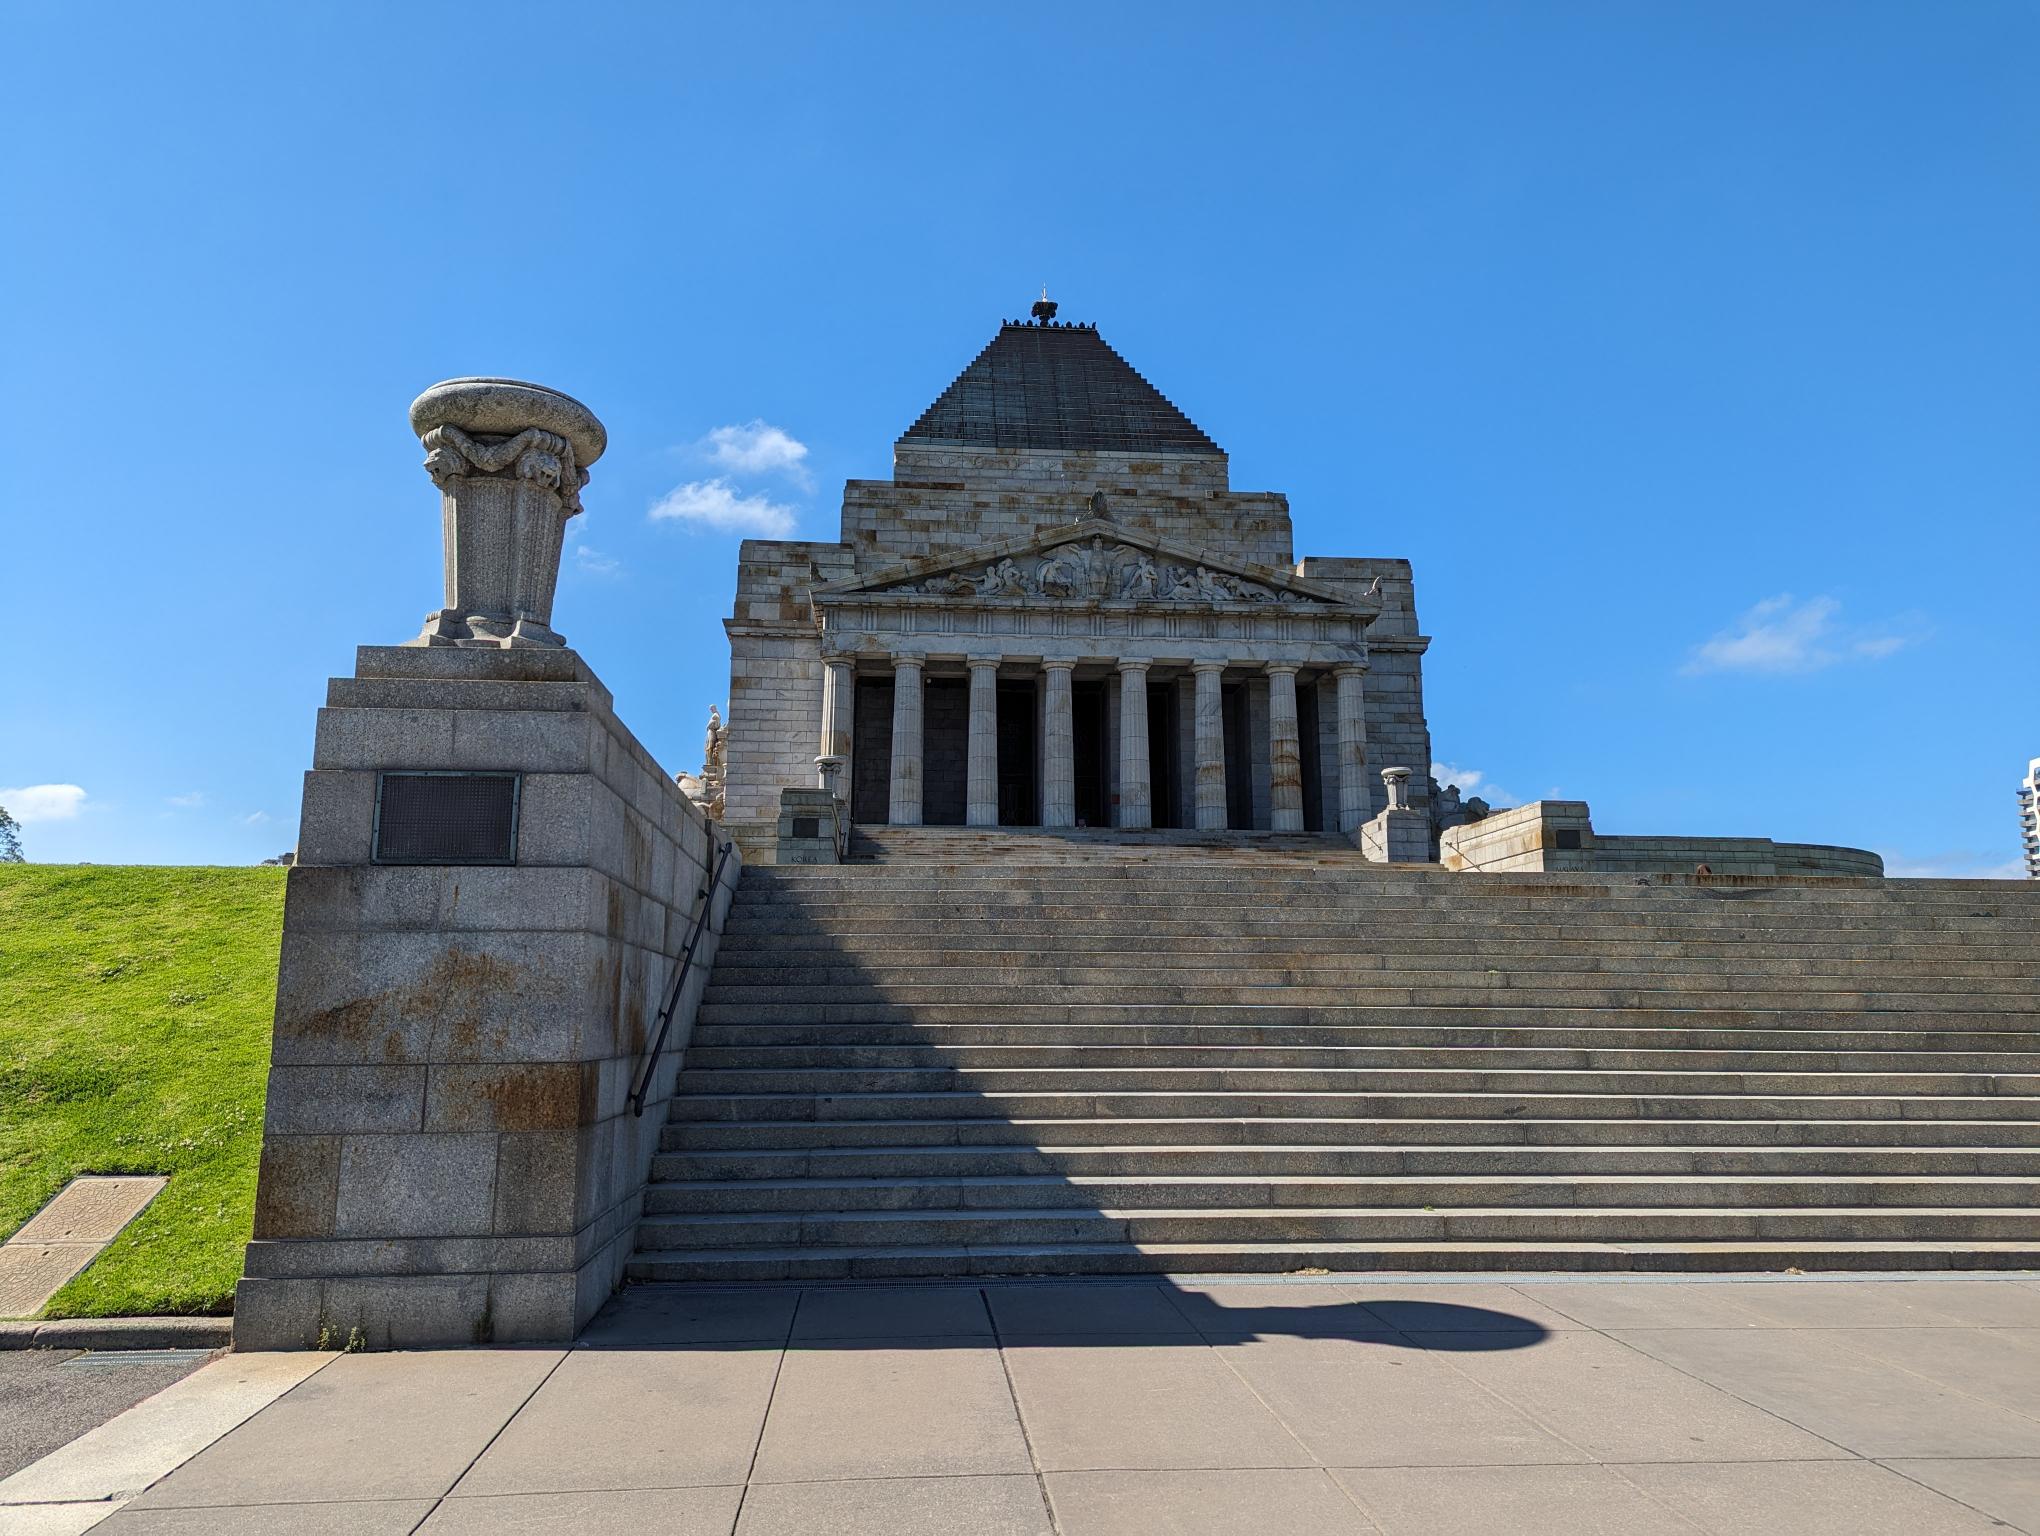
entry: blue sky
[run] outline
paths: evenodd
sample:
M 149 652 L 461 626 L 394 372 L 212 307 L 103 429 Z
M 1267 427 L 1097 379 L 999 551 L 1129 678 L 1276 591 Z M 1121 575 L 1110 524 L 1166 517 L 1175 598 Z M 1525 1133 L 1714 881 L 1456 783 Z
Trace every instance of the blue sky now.
M 1234 486 L 1289 494 L 1300 554 L 1403 555 L 1415 561 L 1436 757 L 1490 798 L 1585 797 L 1603 831 L 1754 834 L 1876 847 L 1904 872 L 2008 873 L 2017 854 L 2013 788 L 2040 743 L 2033 524 L 2040 481 L 2040 9 L 2022 3 L 1452 3 L 1307 6 L 10 6 L 0 136 L 9 212 L 0 223 L 0 409 L 12 429 L 0 553 L 7 660 L 0 700 L 0 788 L 37 860 L 247 863 L 289 847 L 323 679 L 350 671 L 354 644 L 408 639 L 438 597 L 437 502 L 403 411 L 424 384 L 459 373 L 532 377 L 587 400 L 611 432 L 571 538 L 555 622 L 612 686 L 624 717 L 670 768 L 693 769 L 707 707 L 726 695 L 725 615 L 744 528 L 833 538 L 842 480 L 889 474 L 891 442 L 1044 280 L 1231 453 Z

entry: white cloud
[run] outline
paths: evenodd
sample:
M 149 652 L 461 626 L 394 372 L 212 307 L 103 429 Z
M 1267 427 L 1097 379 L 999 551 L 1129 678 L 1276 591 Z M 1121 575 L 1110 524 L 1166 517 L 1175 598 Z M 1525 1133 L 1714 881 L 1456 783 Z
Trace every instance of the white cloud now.
M 706 455 L 715 463 L 738 474 L 782 474 L 805 489 L 812 481 L 805 464 L 809 449 L 780 427 L 755 419 L 746 424 L 713 427 L 704 440 Z
M 1978 879 L 2020 879 L 2026 877 L 2023 862 L 2017 858 L 2000 860 L 1991 855 L 1968 850 L 1956 850 L 1925 855 L 1917 858 L 1895 853 L 1884 854 L 1886 876 L 1901 878 Z
M 1848 660 L 1882 661 L 1919 637 L 1920 627 L 1916 621 L 1895 621 L 1876 626 L 1852 626 L 1840 621 L 1841 602 L 1828 595 L 1797 601 L 1788 593 L 1758 602 L 1728 627 L 1695 648 L 1681 670 L 1688 675 L 1730 671 L 1781 674 L 1808 674 Z
M 1523 803 L 1521 798 L 1489 780 L 1482 770 L 1457 766 L 1449 763 L 1433 762 L 1430 766 L 1430 775 L 1441 788 L 1457 785 L 1464 800 L 1478 796 L 1494 807 L 1508 807 Z
M 742 532 L 770 538 L 788 538 L 796 529 L 794 508 L 772 501 L 762 494 L 748 495 L 737 492 L 724 477 L 709 480 L 690 482 L 675 488 L 652 507 L 649 516 L 654 520 L 672 520 L 719 532 Z
M 575 567 L 584 573 L 600 577 L 612 576 L 620 572 L 621 562 L 617 558 L 603 554 L 585 545 L 577 545 L 574 550 Z
M 194 791 L 188 793 L 166 797 L 166 803 L 175 808 L 186 809 L 198 808 L 204 804 L 206 798 L 203 792 Z
M 257 810 L 242 818 L 242 824 L 253 827 L 267 824 L 272 819 L 266 811 Z
M 16 820 L 24 824 L 70 820 L 78 815 L 88 795 L 82 787 L 68 784 L 43 784 L 0 789 L 0 802 Z

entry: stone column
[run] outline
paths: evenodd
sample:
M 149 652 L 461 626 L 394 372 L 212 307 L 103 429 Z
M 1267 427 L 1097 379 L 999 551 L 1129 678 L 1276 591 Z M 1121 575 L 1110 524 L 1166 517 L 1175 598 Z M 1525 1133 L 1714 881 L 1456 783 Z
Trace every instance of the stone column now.
M 840 799 L 847 803 L 849 796 L 848 769 L 853 752 L 851 711 L 854 699 L 854 672 L 852 662 L 827 659 L 824 663 L 821 721 L 818 758 L 836 758 L 840 765 L 834 777 L 834 786 Z
M 1075 825 L 1072 684 L 1073 662 L 1054 660 L 1044 662 L 1047 683 L 1045 696 L 1042 756 L 1042 823 L 1047 828 L 1067 828 Z
M 1365 662 L 1336 666 L 1338 802 L 1340 832 L 1350 834 L 1371 818 L 1371 796 L 1367 773 L 1364 678 L 1367 670 Z
M 997 741 L 997 660 L 973 658 L 969 661 L 970 685 L 969 697 L 966 824 L 972 826 L 998 826 Z
M 1143 829 L 1152 826 L 1152 801 L 1147 698 L 1147 661 L 1121 661 L 1118 665 L 1120 684 L 1120 781 L 1117 826 L 1128 829 Z
M 1193 665 L 1195 680 L 1195 825 L 1198 830 L 1225 830 L 1228 824 L 1228 815 L 1222 694 L 1223 662 L 1200 662 Z
M 895 679 L 888 818 L 888 825 L 915 826 L 922 825 L 923 709 L 923 660 L 918 657 L 894 657 Z
M 1267 669 L 1269 685 L 1269 746 L 1271 805 L 1271 829 L 1278 832 L 1304 830 L 1304 822 L 1296 689 L 1297 667 L 1272 663 Z
M 580 490 L 588 481 L 587 468 L 606 448 L 606 433 L 591 411 L 571 397 L 538 385 L 494 378 L 461 378 L 433 385 L 412 402 L 408 418 L 427 452 L 424 466 L 442 493 L 443 607 L 430 615 L 414 645 L 484 648 L 562 647 L 565 640 L 549 626 L 566 521 L 581 511 Z

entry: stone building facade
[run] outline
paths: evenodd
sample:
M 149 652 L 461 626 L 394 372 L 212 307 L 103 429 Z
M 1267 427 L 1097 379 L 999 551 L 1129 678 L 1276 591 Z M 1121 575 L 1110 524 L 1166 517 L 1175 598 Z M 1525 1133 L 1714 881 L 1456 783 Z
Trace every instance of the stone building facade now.
M 1423 705 L 1420 634 L 1409 562 L 1389 557 L 1295 557 L 1288 503 L 1280 493 L 1232 489 L 1225 452 L 1108 346 L 1093 326 L 1056 321 L 1045 303 L 1030 321 L 1011 321 L 896 443 L 893 479 L 846 484 L 839 541 L 745 541 L 733 617 L 724 821 L 749 847 L 769 849 L 783 788 L 814 784 L 821 759 L 852 819 L 863 824 L 1226 829 L 1354 833 L 1386 805 L 1382 767 L 1413 764 L 1412 806 L 1428 812 L 1430 746 Z

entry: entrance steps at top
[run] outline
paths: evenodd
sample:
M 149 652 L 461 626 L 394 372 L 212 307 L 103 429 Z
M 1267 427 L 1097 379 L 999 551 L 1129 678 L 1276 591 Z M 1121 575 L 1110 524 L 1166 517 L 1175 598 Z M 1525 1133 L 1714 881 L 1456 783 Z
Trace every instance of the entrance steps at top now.
M 848 863 L 904 863 L 924 866 L 972 863 L 982 865 L 996 861 L 998 866 L 1064 864 L 1135 866 L 1175 864 L 1188 859 L 1233 864 L 1320 864 L 1369 866 L 1351 841 L 1335 834 L 1250 831 L 924 827 L 856 826 L 851 833 Z
M 663 1280 L 1331 1269 L 1780 1269 L 2040 1267 L 2040 883 L 1585 875 L 1477 876 L 1365 864 L 1342 845 L 1114 833 L 1043 841 L 1034 833 L 874 828 L 871 864 L 745 871 L 670 1106 L 630 1272 Z

